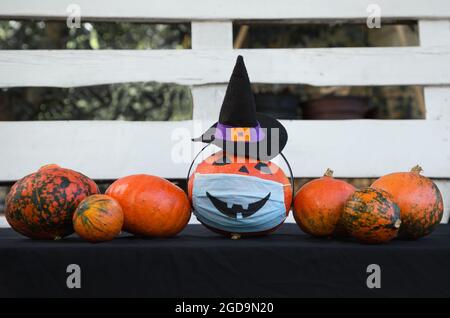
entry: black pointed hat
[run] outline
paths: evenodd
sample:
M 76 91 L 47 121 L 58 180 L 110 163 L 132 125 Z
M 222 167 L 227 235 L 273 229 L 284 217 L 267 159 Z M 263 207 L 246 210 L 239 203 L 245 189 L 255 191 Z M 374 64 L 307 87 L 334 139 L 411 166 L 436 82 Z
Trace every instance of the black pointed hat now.
M 245 64 L 242 56 L 238 56 L 226 92 L 219 116 L 219 121 L 212 126 L 200 137 L 193 139 L 193 141 L 200 141 L 214 144 L 225 150 L 225 152 L 253 158 L 260 160 L 270 160 L 279 154 L 283 149 L 287 142 L 288 137 L 286 130 L 280 122 L 272 117 L 256 112 L 256 106 Z

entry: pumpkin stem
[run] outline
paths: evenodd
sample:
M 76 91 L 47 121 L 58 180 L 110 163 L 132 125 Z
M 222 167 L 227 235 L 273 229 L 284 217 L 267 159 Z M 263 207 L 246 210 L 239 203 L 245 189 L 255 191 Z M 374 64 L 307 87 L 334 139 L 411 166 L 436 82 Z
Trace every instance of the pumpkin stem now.
M 38 170 L 41 170 L 53 168 L 60 168 L 60 166 L 56 164 L 49 164 L 45 165 L 39 168 L 41 169 Z
M 411 172 L 414 172 L 419 174 L 424 170 L 418 165 L 414 166 L 411 170 Z
M 234 240 L 236 240 L 241 238 L 241 235 L 236 233 L 234 233 L 231 235 L 231 239 Z
M 329 177 L 333 177 L 333 175 L 334 171 L 328 168 L 327 169 L 324 174 L 323 176 Z

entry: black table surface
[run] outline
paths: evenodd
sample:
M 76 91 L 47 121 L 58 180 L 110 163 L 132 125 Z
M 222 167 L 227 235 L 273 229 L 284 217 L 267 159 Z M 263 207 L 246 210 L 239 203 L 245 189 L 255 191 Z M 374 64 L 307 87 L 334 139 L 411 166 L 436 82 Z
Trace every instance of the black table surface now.
M 168 239 L 144 239 L 125 234 L 110 242 L 94 244 L 85 242 L 74 235 L 59 241 L 37 241 L 24 238 L 10 229 L 0 229 L 0 297 L 450 297 L 450 226 L 442 225 L 431 235 L 416 241 L 395 240 L 383 245 L 363 245 L 351 239 L 337 240 L 313 238 L 301 232 L 295 224 L 285 224 L 273 234 L 263 237 L 232 240 L 215 234 L 200 225 L 190 225 L 176 237 Z M 71 263 L 80 267 L 80 288 L 69 288 L 66 281 L 74 278 L 67 270 Z M 379 288 L 368 288 L 367 280 L 372 281 L 374 274 L 367 269 L 372 263 L 380 267 Z

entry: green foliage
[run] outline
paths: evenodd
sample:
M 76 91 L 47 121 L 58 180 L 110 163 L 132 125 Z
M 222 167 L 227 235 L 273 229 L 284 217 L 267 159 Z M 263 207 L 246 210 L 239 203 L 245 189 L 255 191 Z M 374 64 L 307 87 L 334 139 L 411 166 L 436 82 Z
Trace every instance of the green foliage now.
M 92 119 L 105 120 L 177 120 L 190 119 L 192 115 L 192 100 L 189 88 L 177 85 L 148 82 L 149 83 L 130 83 L 72 88 L 16 88 L 0 90 L 0 120 L 67 120 L 71 119 L 84 120 Z M 158 24 L 153 25 L 133 23 L 83 23 L 80 29 L 68 29 L 63 22 L 36 22 L 2 21 L 0 25 L 0 49 L 179 49 L 188 48 L 190 44 L 189 26 L 185 24 L 162 25 Z

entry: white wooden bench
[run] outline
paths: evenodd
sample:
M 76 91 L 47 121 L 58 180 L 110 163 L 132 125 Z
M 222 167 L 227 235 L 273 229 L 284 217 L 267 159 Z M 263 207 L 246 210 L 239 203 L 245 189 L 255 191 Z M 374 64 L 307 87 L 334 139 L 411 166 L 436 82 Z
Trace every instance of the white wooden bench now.
M 394 171 L 404 171 L 418 163 L 422 165 L 425 175 L 435 178 L 444 196 L 447 222 L 450 205 L 450 132 L 450 1 L 446 0 L 210 0 L 40 0 L 0 0 L 0 17 L 8 19 L 66 19 L 68 4 L 75 3 L 81 7 L 82 20 L 123 20 L 153 22 L 190 21 L 192 26 L 192 50 L 100 50 L 96 51 L 72 50 L 28 50 L 0 51 L 0 87 L 37 86 L 65 87 L 143 81 L 173 82 L 191 86 L 194 104 L 193 120 L 176 122 L 65 121 L 51 122 L 0 122 L 0 181 L 13 181 L 50 162 L 81 171 L 95 179 L 114 179 L 128 174 L 147 173 L 169 178 L 185 178 L 189 162 L 174 162 L 171 157 L 181 144 L 185 145 L 190 159 L 194 151 L 188 138 L 183 137 L 182 131 L 202 131 L 193 124 L 200 120 L 203 129 L 216 120 L 235 57 L 239 54 L 244 55 L 252 83 L 300 83 L 320 86 L 423 85 L 426 107 L 426 120 L 284 121 L 290 137 L 285 153 L 291 162 L 295 177 L 318 177 L 328 167 L 333 167 L 338 177 L 376 177 Z M 368 14 L 366 10 L 370 3 L 379 4 L 383 21 L 418 20 L 420 32 L 420 47 L 294 49 L 233 49 L 232 24 L 234 20 L 283 22 L 306 22 L 365 21 Z

